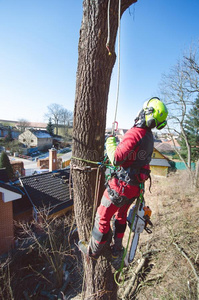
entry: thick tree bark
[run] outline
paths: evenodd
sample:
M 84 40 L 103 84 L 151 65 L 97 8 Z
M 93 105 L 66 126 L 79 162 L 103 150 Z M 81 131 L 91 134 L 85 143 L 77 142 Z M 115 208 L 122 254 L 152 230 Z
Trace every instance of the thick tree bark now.
M 73 156 L 81 159 L 93 161 L 99 161 L 103 158 L 104 150 L 104 141 L 106 121 L 107 104 L 111 75 L 116 57 L 114 49 L 118 26 L 118 0 L 111 1 L 110 10 L 110 40 L 109 47 L 112 55 L 108 55 L 106 47 L 107 33 L 107 14 L 108 0 L 84 0 L 83 5 L 83 17 L 81 26 L 78 53 L 78 63 L 76 83 L 76 93 L 73 128 Z M 77 223 L 79 238 L 85 240 L 89 241 L 92 228 L 92 220 L 94 196 L 95 192 L 96 170 L 90 172 L 72 168 L 75 164 L 80 169 L 88 165 L 95 167 L 97 166 L 81 160 L 73 159 L 71 165 L 72 171 L 74 195 L 74 203 L 75 215 Z M 84 299 L 117 299 L 117 289 L 113 277 L 110 261 L 106 252 L 105 256 L 99 258 L 97 262 L 92 260 L 85 262 L 85 292 Z M 133 3 L 138 0 L 122 0 L 121 14 Z M 104 185 L 101 183 L 100 196 L 102 195 Z

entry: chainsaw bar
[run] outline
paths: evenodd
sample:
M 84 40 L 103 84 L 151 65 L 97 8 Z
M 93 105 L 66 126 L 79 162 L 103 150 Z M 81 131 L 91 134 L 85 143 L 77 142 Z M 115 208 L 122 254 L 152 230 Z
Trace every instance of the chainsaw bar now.
M 129 263 L 131 263 L 132 262 L 134 258 L 136 253 L 137 247 L 139 240 L 140 234 L 136 233 L 135 233 L 133 237 L 133 239 L 129 253 L 128 262 Z
M 133 238 L 131 244 L 129 252 L 128 250 L 124 261 L 126 266 L 127 266 L 132 262 L 134 258 L 136 253 L 137 247 L 139 241 L 140 233 L 142 233 L 145 228 L 146 230 L 146 208 L 150 209 L 149 208 L 144 206 L 144 201 L 142 204 L 141 202 L 138 208 L 136 213 L 135 210 L 135 205 L 134 207 L 130 209 L 127 219 L 127 221 L 132 232 L 134 232 Z M 133 225 L 132 223 L 133 221 Z

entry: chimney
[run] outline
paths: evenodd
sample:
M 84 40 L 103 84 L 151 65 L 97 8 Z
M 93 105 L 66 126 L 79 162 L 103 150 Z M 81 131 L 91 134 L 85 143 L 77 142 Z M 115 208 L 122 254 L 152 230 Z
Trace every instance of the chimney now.
M 49 148 L 49 171 L 53 171 L 57 169 L 57 150 L 55 148 L 51 148 L 50 150 Z

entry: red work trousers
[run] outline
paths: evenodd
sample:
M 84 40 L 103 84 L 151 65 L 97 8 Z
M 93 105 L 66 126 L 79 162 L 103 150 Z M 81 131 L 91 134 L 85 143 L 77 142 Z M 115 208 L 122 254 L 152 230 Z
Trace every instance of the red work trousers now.
M 102 250 L 110 235 L 111 220 L 114 215 L 113 226 L 113 244 L 116 250 L 122 248 L 122 240 L 126 228 L 126 224 L 127 214 L 129 207 L 133 201 L 129 201 L 129 203 L 125 204 L 121 207 L 115 206 L 110 200 L 108 196 L 107 190 L 106 190 L 101 200 L 100 206 L 98 207 L 97 212 L 95 218 L 95 222 L 93 230 L 91 239 L 89 245 L 92 252 L 100 256 Z

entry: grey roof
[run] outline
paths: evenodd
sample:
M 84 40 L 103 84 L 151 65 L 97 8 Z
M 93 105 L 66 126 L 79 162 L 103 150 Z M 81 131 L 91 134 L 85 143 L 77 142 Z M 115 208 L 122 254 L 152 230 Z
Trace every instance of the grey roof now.
M 167 143 L 159 142 L 156 143 L 155 141 L 154 146 L 159 152 L 172 152 L 174 151 L 174 147 Z
M 52 140 L 52 136 L 45 130 L 31 130 L 33 129 L 29 130 L 38 138 L 51 138 Z
M 54 213 L 65 208 L 73 205 L 73 201 L 70 197 L 69 184 L 69 178 L 70 172 L 69 168 L 63 169 L 51 172 L 34 175 L 25 177 L 21 177 L 20 180 L 29 198 L 32 203 L 36 208 L 41 210 L 45 208 L 50 209 L 50 214 Z
M 161 158 L 157 159 L 153 158 L 150 163 L 151 166 L 161 166 L 170 167 L 170 165 L 168 161 L 168 160 Z

